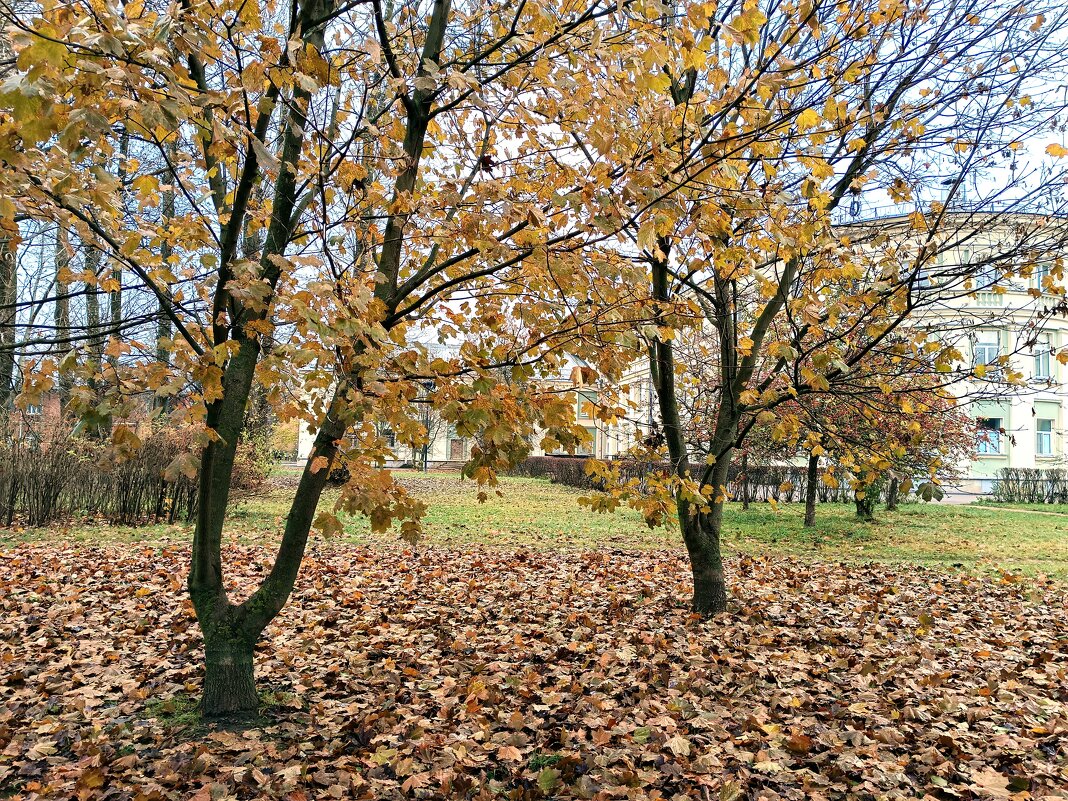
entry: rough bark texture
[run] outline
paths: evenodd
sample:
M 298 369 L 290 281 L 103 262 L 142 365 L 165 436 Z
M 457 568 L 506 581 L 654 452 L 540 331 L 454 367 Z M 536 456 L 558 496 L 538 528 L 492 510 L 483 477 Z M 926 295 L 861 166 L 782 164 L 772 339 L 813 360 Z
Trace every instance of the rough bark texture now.
M 253 644 L 238 639 L 212 641 L 206 645 L 204 689 L 202 705 L 205 715 L 216 717 L 246 714 L 257 710 L 259 701 L 254 679 L 253 656 Z
M 891 478 L 887 493 L 886 509 L 889 511 L 896 511 L 898 507 L 899 493 L 900 484 L 899 480 L 896 476 Z
M 17 264 L 9 233 L 0 228 L 0 411 L 5 410 L 13 398 L 15 367 L 15 304 L 17 293 Z
M 806 481 L 805 509 L 804 526 L 811 527 L 815 525 L 819 459 L 818 455 L 810 455 L 808 459 Z
M 856 514 L 859 519 L 869 522 L 874 521 L 874 507 L 879 494 L 872 488 L 868 488 L 863 497 L 855 496 L 855 500 Z

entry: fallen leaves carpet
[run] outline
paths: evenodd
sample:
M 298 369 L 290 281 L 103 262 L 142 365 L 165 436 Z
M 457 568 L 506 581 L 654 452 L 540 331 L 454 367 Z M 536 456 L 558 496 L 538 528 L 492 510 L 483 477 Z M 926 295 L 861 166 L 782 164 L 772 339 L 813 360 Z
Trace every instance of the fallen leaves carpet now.
M 444 798 L 564 799 L 1068 798 L 1068 619 L 1064 585 L 1033 579 L 984 579 L 923 569 L 805 562 L 774 558 L 731 561 L 732 611 L 708 622 L 687 613 L 688 571 L 681 554 L 321 546 L 310 553 L 289 606 L 271 627 L 257 656 L 257 678 L 266 703 L 263 722 L 242 730 L 204 727 L 191 710 L 201 672 L 201 640 L 183 589 L 188 554 L 176 549 L 25 545 L 0 553 L 0 797 L 65 799 Z M 233 546 L 226 555 L 235 589 L 247 592 L 271 554 L 260 546 Z

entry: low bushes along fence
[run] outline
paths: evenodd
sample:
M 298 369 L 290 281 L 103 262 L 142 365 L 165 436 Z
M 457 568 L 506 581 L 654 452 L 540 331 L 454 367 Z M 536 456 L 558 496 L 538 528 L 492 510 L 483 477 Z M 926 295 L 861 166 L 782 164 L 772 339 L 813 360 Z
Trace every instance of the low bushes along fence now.
M 998 472 L 992 493 L 994 502 L 1042 504 L 1068 503 L 1068 470 L 1063 469 L 1013 468 L 1002 468 Z
M 770 500 L 786 503 L 804 501 L 806 471 L 804 467 L 786 465 L 754 466 L 743 472 L 740 465 L 732 464 L 729 475 L 728 488 L 734 500 L 739 501 L 746 497 L 752 502 L 765 502 Z M 548 478 L 555 483 L 586 490 L 600 490 L 599 483 L 585 472 L 587 457 L 571 456 L 542 456 L 528 458 L 511 471 L 513 476 Z M 646 476 L 667 469 L 663 463 L 631 460 L 620 460 L 614 463 L 624 479 L 637 479 L 643 490 Z M 817 497 L 820 502 L 853 503 L 853 492 L 846 483 L 836 487 L 828 485 L 821 478 L 817 487 Z
M 158 430 L 151 435 L 135 458 L 107 468 L 104 444 L 87 437 L 74 435 L 68 427 L 57 426 L 47 431 L 4 436 L 0 442 L 0 524 L 9 527 L 16 524 L 37 527 L 76 517 L 98 518 L 124 525 L 191 520 L 197 512 L 196 480 L 182 476 L 172 482 L 164 479 L 164 472 L 178 454 L 191 448 L 190 432 L 172 428 Z M 237 492 L 254 490 L 266 476 L 261 460 L 250 448 L 240 450 L 235 466 L 234 488 Z

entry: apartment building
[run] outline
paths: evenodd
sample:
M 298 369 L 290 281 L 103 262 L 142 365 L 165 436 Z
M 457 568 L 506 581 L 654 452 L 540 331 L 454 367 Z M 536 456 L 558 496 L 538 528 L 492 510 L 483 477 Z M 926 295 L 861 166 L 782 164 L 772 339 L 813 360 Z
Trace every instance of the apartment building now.
M 978 425 L 974 453 L 957 471 L 964 477 L 955 491 L 969 496 L 991 492 L 997 472 L 1004 467 L 1040 468 L 1068 466 L 1068 367 L 1058 359 L 1058 353 L 1068 353 L 1068 321 L 1061 282 L 1053 280 L 1055 258 L 1046 255 L 1022 276 L 1005 256 L 1005 242 L 1029 224 L 1026 214 L 988 216 L 969 211 L 967 224 L 960 225 L 957 244 L 947 246 L 923 268 L 914 288 L 926 299 L 914 323 L 953 345 L 960 354 L 959 380 L 950 387 Z M 605 388 L 583 378 L 589 367 L 571 357 L 551 382 L 574 398 L 576 423 L 588 429 L 589 441 L 573 455 L 609 459 L 622 456 L 657 428 L 659 416 L 646 360 L 637 359 L 616 389 L 627 414 L 610 425 L 596 420 L 596 404 Z M 472 442 L 447 425 L 429 417 L 426 424 L 432 438 L 424 449 L 399 448 L 390 466 L 437 467 L 461 464 L 469 458 Z M 909 236 L 908 215 L 897 213 L 844 225 L 880 229 L 892 235 Z M 299 456 L 309 453 L 312 434 L 301 430 Z M 946 290 L 945 276 L 955 276 L 951 292 Z M 532 455 L 545 455 L 535 442 Z

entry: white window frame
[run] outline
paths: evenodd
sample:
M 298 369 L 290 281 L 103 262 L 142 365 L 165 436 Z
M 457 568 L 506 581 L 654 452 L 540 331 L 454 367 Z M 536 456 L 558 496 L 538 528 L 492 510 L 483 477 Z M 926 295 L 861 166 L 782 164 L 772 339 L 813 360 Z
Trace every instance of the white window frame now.
M 1054 350 L 1049 333 L 1041 333 L 1037 335 L 1035 344 L 1032 349 L 1033 359 L 1033 378 L 1037 380 L 1047 380 L 1053 377 L 1053 361 L 1052 354 Z
M 1004 426 L 1004 418 L 998 417 L 982 417 L 977 419 L 978 427 L 976 446 L 976 453 L 983 456 L 1002 455 L 1004 437 L 1002 433 Z M 986 427 L 981 424 L 984 419 L 997 424 Z
M 1055 427 L 1055 420 L 1047 418 L 1036 418 L 1036 456 L 1040 456 L 1045 457 L 1054 455 L 1053 446 L 1053 435 Z M 1048 424 L 1048 430 L 1042 430 L 1043 424 Z
M 979 330 L 972 344 L 972 360 L 973 366 L 986 365 L 996 368 L 1000 366 L 998 360 L 1001 355 L 1002 343 L 1000 330 Z M 991 337 L 994 341 L 981 341 L 984 336 Z M 990 358 L 989 348 L 994 347 L 993 358 Z M 980 351 L 983 355 L 983 360 L 980 360 Z

